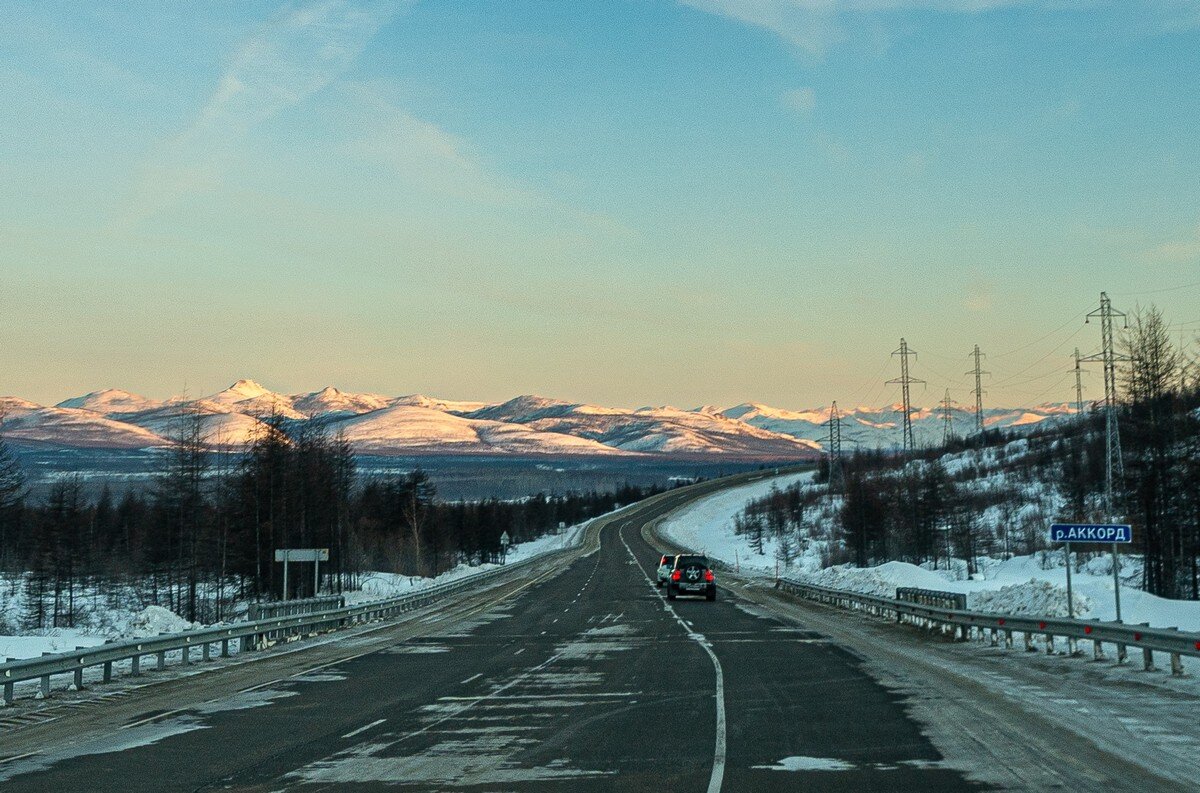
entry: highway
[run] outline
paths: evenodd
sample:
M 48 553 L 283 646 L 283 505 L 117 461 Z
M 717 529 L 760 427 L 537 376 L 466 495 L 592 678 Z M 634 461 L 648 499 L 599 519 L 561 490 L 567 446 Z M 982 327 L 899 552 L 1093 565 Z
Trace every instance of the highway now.
M 371 632 L 303 651 L 235 665 L 190 679 L 160 683 L 113 702 L 99 703 L 56 721 L 0 735 L 0 781 L 4 791 L 196 791 L 363 790 L 576 791 L 985 790 L 948 765 L 900 696 L 868 672 L 860 656 L 806 625 L 802 613 L 782 616 L 750 601 L 747 590 L 722 589 L 717 603 L 686 599 L 668 603 L 650 581 L 659 553 L 642 537 L 644 528 L 691 497 L 681 492 L 634 506 L 596 524 L 592 552 Z

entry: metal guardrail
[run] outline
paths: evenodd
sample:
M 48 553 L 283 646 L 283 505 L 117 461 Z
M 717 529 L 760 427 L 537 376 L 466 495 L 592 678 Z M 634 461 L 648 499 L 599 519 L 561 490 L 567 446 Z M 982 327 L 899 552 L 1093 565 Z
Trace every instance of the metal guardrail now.
M 910 587 L 901 587 L 896 589 L 896 599 L 931 606 L 961 610 L 966 610 L 966 594 Z
M 249 604 L 247 611 L 247 620 L 251 621 L 273 617 L 301 615 L 334 608 L 343 608 L 346 604 L 344 595 L 328 595 L 301 599 L 255 603 Z
M 1133 625 L 1115 622 L 988 613 L 926 605 L 903 600 L 817 586 L 787 578 L 779 578 L 776 584 L 778 588 L 807 599 L 842 608 L 863 611 L 874 615 L 928 628 L 954 632 L 959 639 L 983 638 L 996 647 L 1003 641 L 1005 648 L 1013 648 L 1015 634 L 1022 634 L 1026 651 L 1036 651 L 1034 637 L 1044 637 L 1046 653 L 1055 653 L 1055 638 L 1065 639 L 1069 655 L 1077 654 L 1077 642 L 1090 640 L 1095 660 L 1105 659 L 1103 644 L 1115 646 L 1118 664 L 1127 661 L 1127 647 L 1141 648 L 1143 655 L 1143 666 L 1148 671 L 1155 671 L 1153 653 L 1168 653 L 1172 675 L 1183 675 L 1182 656 L 1200 657 L 1200 633 L 1179 631 L 1175 628 L 1152 628 L 1146 623 Z
M 183 664 L 189 664 L 192 651 L 199 649 L 203 661 L 210 660 L 213 648 L 219 645 L 221 658 L 230 656 L 230 641 L 240 641 L 240 652 L 264 646 L 268 637 L 314 634 L 318 632 L 382 619 L 429 604 L 434 601 L 536 562 L 543 562 L 565 548 L 417 591 L 411 594 L 353 605 L 311 610 L 307 613 L 276 615 L 145 638 L 114 641 L 102 645 L 0 664 L 0 681 L 4 681 L 3 705 L 12 705 L 16 683 L 40 679 L 39 695 L 44 698 L 51 696 L 51 677 L 71 673 L 75 690 L 84 688 L 83 674 L 85 669 L 102 666 L 102 682 L 111 682 L 114 662 L 131 661 L 131 676 L 140 675 L 142 656 L 156 656 L 156 670 L 165 669 L 167 652 L 181 651 Z M 268 604 L 273 607 L 285 604 Z

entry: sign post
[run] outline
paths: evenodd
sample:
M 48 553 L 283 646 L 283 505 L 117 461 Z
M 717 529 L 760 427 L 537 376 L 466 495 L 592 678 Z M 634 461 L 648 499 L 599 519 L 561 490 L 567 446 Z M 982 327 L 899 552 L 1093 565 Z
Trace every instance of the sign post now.
M 1066 549 L 1067 559 L 1068 610 L 1073 619 L 1073 605 L 1071 595 L 1070 546 L 1072 542 L 1098 543 L 1111 545 L 1113 560 L 1113 575 L 1116 622 L 1122 622 L 1120 601 L 1118 568 L 1119 564 L 1118 545 L 1132 543 L 1132 527 L 1127 524 L 1056 524 L 1051 525 L 1050 536 L 1051 542 L 1062 542 Z
M 311 548 L 305 549 L 286 548 L 275 550 L 274 561 L 283 563 L 283 591 L 282 598 L 285 602 L 289 598 L 288 579 L 288 561 L 301 562 L 314 562 L 314 591 L 312 595 L 316 596 L 319 585 L 319 564 L 323 561 L 329 561 L 329 548 Z

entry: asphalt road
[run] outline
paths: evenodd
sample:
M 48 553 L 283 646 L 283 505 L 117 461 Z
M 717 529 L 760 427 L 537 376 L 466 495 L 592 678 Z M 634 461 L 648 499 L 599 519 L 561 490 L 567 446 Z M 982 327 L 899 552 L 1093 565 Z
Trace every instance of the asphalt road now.
M 342 789 L 607 791 L 968 790 L 977 788 L 947 767 L 900 702 L 866 673 L 857 657 L 816 633 L 748 607 L 724 589 L 717 602 L 663 599 L 649 579 L 658 555 L 642 540 L 641 527 L 679 501 L 670 499 L 630 509 L 603 527 L 599 549 L 550 575 L 515 584 L 469 607 L 428 612 L 392 636 L 376 636 L 357 655 L 281 678 L 272 676 L 237 693 L 213 694 L 222 674 L 205 675 L 209 699 L 181 709 L 137 711 L 137 694 L 108 710 L 92 709 L 89 729 L 75 729 L 69 718 L 0 747 L 0 786 L 4 791 L 213 790 L 257 791 Z M 121 714 L 121 724 L 103 725 L 106 714 Z

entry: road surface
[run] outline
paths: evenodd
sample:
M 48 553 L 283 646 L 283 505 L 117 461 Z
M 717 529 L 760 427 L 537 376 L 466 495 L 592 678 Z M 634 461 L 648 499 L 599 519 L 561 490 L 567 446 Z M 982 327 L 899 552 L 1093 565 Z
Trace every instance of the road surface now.
M 857 655 L 790 615 L 754 604 L 743 590 L 722 590 L 718 601 L 664 600 L 650 581 L 658 554 L 643 537 L 643 528 L 687 499 L 683 494 L 632 507 L 603 522 L 595 552 L 377 630 L 313 649 L 231 666 L 191 679 L 166 682 L 44 724 L 0 734 L 0 784 L 6 793 L 22 791 L 233 790 L 703 791 L 878 790 L 954 791 L 984 789 L 961 766 L 950 768 L 899 694 L 877 682 Z

